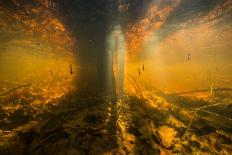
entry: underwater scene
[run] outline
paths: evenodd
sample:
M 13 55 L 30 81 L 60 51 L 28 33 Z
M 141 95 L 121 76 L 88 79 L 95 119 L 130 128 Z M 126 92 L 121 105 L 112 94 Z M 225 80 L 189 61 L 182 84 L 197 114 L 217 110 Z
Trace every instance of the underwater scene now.
M 164 155 L 181 154 L 206 155 L 232 155 L 232 0 L 0 0 L 0 155 Z

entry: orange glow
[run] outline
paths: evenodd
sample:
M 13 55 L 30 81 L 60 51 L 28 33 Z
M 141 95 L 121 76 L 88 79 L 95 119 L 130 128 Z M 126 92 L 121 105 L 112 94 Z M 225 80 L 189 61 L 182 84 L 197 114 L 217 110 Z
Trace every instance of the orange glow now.
M 160 9 L 155 5 L 151 5 L 148 9 L 146 15 L 138 22 L 132 25 L 129 25 L 127 29 L 126 36 L 126 46 L 128 50 L 129 53 L 135 53 L 139 52 L 144 43 L 145 42 L 146 42 L 151 35 L 157 30 L 161 28 L 161 27 L 164 23 L 168 15 L 173 11 L 174 7 L 178 5 L 179 2 L 177 1 L 172 4 L 173 5 L 168 5 L 163 8 L 164 9 Z
M 149 52 L 142 54 L 145 58 L 140 62 L 135 60 L 133 61 L 127 62 L 127 75 L 130 74 L 134 75 L 140 85 L 148 88 L 153 87 L 160 89 L 167 92 L 174 92 L 192 90 L 199 88 L 209 88 L 213 82 L 216 86 L 227 87 L 232 85 L 232 83 L 226 79 L 231 79 L 231 69 L 230 56 L 229 52 L 232 47 L 230 43 L 231 41 L 232 32 L 229 27 L 219 30 L 207 23 L 192 28 L 179 30 L 155 45 L 153 45 Z M 138 69 L 145 63 L 145 72 L 142 72 L 140 76 L 138 74 Z M 126 81 L 126 87 L 134 92 L 134 88 L 129 81 Z M 189 52 L 191 55 L 189 60 L 187 59 Z M 228 55 L 226 57 L 222 55 Z
M 9 80 L 12 81 L 22 83 L 33 83 L 33 93 L 39 86 L 42 91 L 45 103 L 50 102 L 59 98 L 71 90 L 76 72 L 76 64 L 74 56 L 75 45 L 75 41 L 62 23 L 52 12 L 49 2 L 45 3 L 47 1 L 41 1 L 41 5 L 35 7 L 30 4 L 24 6 L 19 9 L 12 11 L 0 7 L 0 31 L 11 40 L 2 43 L 5 47 L 1 54 L 1 64 L 0 68 L 2 72 L 1 80 L 11 79 Z M 73 66 L 74 74 L 70 76 L 69 67 L 70 63 Z M 3 67 L 7 65 L 7 70 Z M 15 0 L 14 3 L 18 5 Z

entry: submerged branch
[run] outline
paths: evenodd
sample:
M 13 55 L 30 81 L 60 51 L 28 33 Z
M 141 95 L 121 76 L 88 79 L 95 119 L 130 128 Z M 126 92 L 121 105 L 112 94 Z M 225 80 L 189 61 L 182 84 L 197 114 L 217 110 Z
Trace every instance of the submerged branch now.
M 133 81 L 136 86 L 137 89 L 140 94 L 141 98 L 144 99 L 144 98 L 141 88 L 140 88 L 138 83 L 137 83 L 135 78 L 131 75 L 128 75 Z
M 183 92 L 168 94 L 171 95 L 179 95 L 186 94 L 195 93 L 204 92 L 208 92 L 212 89 L 201 89 L 203 90 L 198 90 Z M 213 90 L 215 91 L 232 91 L 232 88 L 217 88 L 215 89 Z
M 24 85 L 18 86 L 4 93 L 0 94 L 0 96 L 8 95 L 9 94 L 21 88 L 26 87 L 31 85 L 33 84 L 26 84 Z
M 200 109 L 197 111 L 201 111 L 212 115 L 219 117 L 222 117 L 228 120 L 232 121 L 232 119 L 219 114 L 215 113 L 214 113 L 210 111 Z
M 132 84 L 135 89 L 137 95 L 138 91 L 136 86 L 128 77 L 128 81 Z
M 212 104 L 204 106 L 198 107 L 198 109 L 202 109 L 215 106 L 220 105 L 229 104 L 231 103 L 222 102 L 220 103 Z

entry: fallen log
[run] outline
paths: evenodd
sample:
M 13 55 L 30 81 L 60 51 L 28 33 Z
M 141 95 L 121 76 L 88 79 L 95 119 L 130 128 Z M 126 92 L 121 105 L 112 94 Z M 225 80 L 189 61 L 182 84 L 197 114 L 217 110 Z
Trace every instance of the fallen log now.
M 31 85 L 33 84 L 26 84 L 24 85 L 18 86 L 12 89 L 7 91 L 4 93 L 0 94 L 0 96 L 4 96 L 9 94 L 21 88 L 26 87 Z
M 189 91 L 183 92 L 168 94 L 171 95 L 177 95 L 188 94 L 193 93 L 206 92 L 210 92 L 211 89 L 201 89 L 203 90 L 199 90 Z M 217 91 L 232 91 L 232 88 L 218 88 L 214 89 L 215 93 Z

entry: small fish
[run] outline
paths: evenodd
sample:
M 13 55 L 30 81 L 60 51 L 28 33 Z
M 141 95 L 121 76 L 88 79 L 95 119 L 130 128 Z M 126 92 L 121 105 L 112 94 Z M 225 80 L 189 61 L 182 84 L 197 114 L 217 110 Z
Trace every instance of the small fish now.
M 144 65 L 143 63 L 143 72 L 145 70 Z
M 50 72 L 51 76 L 53 76 L 53 73 L 51 69 Z
M 70 63 L 70 74 L 73 74 L 72 65 Z
M 140 69 L 138 67 L 138 73 L 140 76 Z
M 190 53 L 188 53 L 188 60 L 190 60 Z

